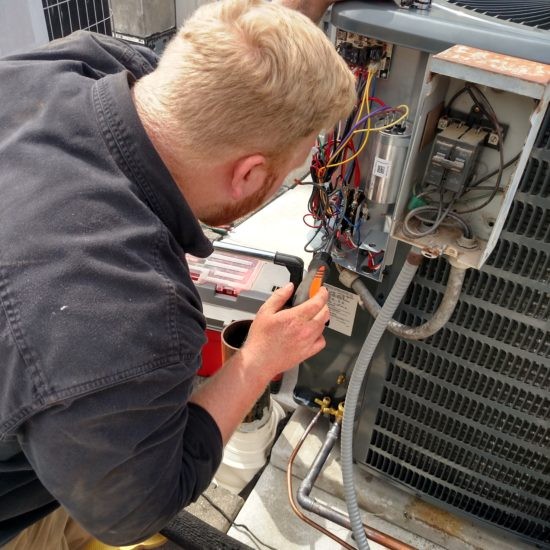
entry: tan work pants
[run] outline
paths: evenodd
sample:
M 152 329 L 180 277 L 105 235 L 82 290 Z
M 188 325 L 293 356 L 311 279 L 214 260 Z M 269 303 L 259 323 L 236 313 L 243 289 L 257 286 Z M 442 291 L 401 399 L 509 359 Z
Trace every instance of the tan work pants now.
M 167 540 L 158 534 L 139 544 L 125 547 L 112 547 L 99 542 L 90 535 L 60 507 L 58 509 L 26 529 L 5 545 L 0 550 L 116 550 L 120 549 L 129 550 L 134 550 L 159 547 Z
M 63 508 L 58 509 L 27 528 L 0 549 L 3 550 L 84 550 L 88 542 L 93 538 L 87 533 L 73 520 L 69 516 Z

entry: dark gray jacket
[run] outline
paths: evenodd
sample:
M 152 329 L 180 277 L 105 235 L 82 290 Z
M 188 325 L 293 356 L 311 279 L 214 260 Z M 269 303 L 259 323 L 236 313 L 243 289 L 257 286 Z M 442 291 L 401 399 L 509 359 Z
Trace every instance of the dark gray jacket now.
M 130 84 L 153 68 L 157 58 L 149 50 L 132 48 L 114 39 L 79 32 L 36 51 L 0 60 L 0 546 L 60 503 L 91 533 L 110 544 L 132 543 L 157 531 L 182 507 L 194 499 L 206 488 L 221 459 L 222 443 L 218 428 L 207 411 L 187 403 L 204 339 L 205 319 L 184 258 L 184 252 L 206 257 L 212 248 L 144 131 L 130 97 Z

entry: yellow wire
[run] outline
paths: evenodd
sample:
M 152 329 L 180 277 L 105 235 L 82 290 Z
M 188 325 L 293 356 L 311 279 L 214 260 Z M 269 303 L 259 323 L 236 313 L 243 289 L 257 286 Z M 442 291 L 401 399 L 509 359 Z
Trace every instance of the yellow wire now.
M 365 129 L 355 130 L 353 134 L 366 132 L 373 131 L 381 131 L 392 127 L 398 124 L 404 120 L 408 118 L 409 112 L 409 107 L 406 105 L 399 105 L 395 110 L 403 110 L 404 114 L 400 117 L 391 123 L 384 126 L 373 128 L 371 130 Z
M 361 120 L 363 110 L 366 104 L 367 110 L 367 115 L 370 111 L 369 95 L 372 82 L 374 76 L 374 72 L 369 71 L 367 76 L 367 80 L 366 85 L 361 104 L 359 113 L 357 117 L 356 116 L 356 121 Z
M 364 108 L 366 104 L 367 109 L 367 113 L 370 114 L 370 103 L 368 98 L 371 84 L 375 72 L 368 72 L 367 80 L 360 106 L 360 109 L 355 121 L 359 121 L 361 119 Z M 333 165 L 331 163 L 347 145 L 353 138 L 353 133 L 345 142 L 341 143 L 335 152 L 329 159 L 328 164 L 324 167 L 325 171 L 326 169 L 334 166 L 338 166 L 340 164 Z M 370 126 L 370 119 L 368 119 L 369 128 Z M 347 161 L 345 161 L 339 164 L 347 163 Z
M 366 133 L 365 139 L 358 150 L 351 157 L 347 158 L 343 161 L 334 164 L 330 164 L 325 168 L 330 168 L 339 166 L 347 163 L 353 160 L 359 156 L 363 151 L 366 146 L 370 132 L 372 131 L 376 132 L 384 130 L 394 126 L 398 124 L 407 118 L 409 113 L 409 108 L 405 105 L 400 105 L 395 109 L 402 109 L 405 111 L 403 115 L 391 123 L 382 127 L 370 128 L 370 118 L 369 121 L 369 127 L 365 129 L 357 130 L 353 132 L 352 137 L 356 134 L 361 133 Z
M 395 109 L 404 110 L 403 115 L 391 123 L 380 127 L 372 128 L 371 119 L 367 118 L 367 128 L 354 131 L 346 141 L 340 144 L 336 151 L 329 159 L 328 164 L 318 170 L 320 177 L 327 169 L 337 167 L 348 163 L 357 158 L 364 150 L 368 142 L 371 130 L 378 132 L 392 127 L 407 119 L 409 115 L 409 106 L 402 104 Z M 365 133 L 365 137 L 357 151 L 350 157 L 337 163 L 332 162 L 356 135 L 356 134 Z M 369 91 L 375 74 L 374 71 L 369 71 L 365 88 L 361 102 L 359 111 L 355 121 L 359 121 L 366 106 L 367 115 L 370 115 L 370 110 Z
M 334 166 L 336 166 L 343 164 L 355 159 L 365 148 L 367 144 L 370 134 L 371 127 L 370 108 L 370 102 L 368 99 L 368 93 L 367 96 L 367 116 L 369 117 L 367 120 L 367 127 L 365 135 L 365 138 L 357 152 L 351 157 L 340 163 Z M 369 72 L 367 79 L 367 92 L 370 88 L 374 74 L 375 73 Z M 351 139 L 352 139 L 356 132 L 353 132 Z M 360 116 L 358 120 L 361 120 Z

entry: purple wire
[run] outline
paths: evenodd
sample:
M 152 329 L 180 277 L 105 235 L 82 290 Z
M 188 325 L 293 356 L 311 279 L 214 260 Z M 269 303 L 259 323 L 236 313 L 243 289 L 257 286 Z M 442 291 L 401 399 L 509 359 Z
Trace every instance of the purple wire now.
M 361 119 L 353 126 L 345 137 L 340 141 L 339 148 L 341 143 L 346 143 L 358 126 L 362 125 L 369 119 L 374 116 L 382 112 L 390 111 L 391 110 L 396 110 L 392 107 L 388 106 L 382 106 L 366 115 Z

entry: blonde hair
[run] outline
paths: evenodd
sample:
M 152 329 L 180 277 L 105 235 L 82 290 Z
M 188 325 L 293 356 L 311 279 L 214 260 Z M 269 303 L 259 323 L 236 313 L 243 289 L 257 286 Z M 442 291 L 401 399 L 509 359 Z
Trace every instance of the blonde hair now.
M 284 157 L 301 139 L 331 126 L 349 114 L 355 101 L 355 84 L 353 75 L 320 29 L 304 15 L 280 5 L 259 0 L 224 0 L 201 6 L 187 21 L 167 47 L 155 71 L 136 83 L 136 92 L 140 98 L 141 107 L 159 128 L 167 132 L 193 156 L 221 158 L 229 154 L 259 152 L 271 158 Z

